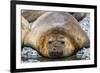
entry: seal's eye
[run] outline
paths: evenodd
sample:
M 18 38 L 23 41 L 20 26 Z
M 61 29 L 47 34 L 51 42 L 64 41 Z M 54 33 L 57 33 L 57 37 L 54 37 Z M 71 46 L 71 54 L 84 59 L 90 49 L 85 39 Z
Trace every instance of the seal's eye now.
M 60 41 L 61 45 L 62 44 L 66 43 L 64 41 Z
M 52 44 L 52 41 L 49 41 L 48 44 Z

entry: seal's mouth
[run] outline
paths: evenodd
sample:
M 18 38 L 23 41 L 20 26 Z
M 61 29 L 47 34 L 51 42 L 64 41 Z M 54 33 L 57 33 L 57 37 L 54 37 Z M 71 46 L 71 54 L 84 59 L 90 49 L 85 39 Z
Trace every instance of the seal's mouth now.
M 59 58 L 63 57 L 63 52 L 50 52 L 49 54 L 50 58 Z

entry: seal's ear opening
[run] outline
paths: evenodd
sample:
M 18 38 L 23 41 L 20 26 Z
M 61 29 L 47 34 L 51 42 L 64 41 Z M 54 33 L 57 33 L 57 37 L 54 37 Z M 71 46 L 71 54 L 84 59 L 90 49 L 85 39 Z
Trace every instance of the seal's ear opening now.
M 70 14 L 74 17 L 79 21 L 80 21 L 84 18 L 86 17 L 87 13 L 74 12 L 70 12 Z

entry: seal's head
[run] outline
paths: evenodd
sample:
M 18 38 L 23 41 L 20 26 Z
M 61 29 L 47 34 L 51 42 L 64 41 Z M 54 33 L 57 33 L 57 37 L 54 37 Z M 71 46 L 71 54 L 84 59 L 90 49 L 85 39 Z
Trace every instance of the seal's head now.
M 72 55 L 75 50 L 76 50 L 75 46 L 75 42 L 74 41 L 71 37 L 71 36 L 67 34 L 64 30 L 64 29 L 59 28 L 58 30 L 58 28 L 54 28 L 54 30 L 53 28 L 51 32 L 51 30 L 47 32 L 46 33 L 45 35 L 41 36 L 40 41 L 38 42 L 40 42 L 39 46 L 39 50 L 42 55 L 46 57 L 53 58 L 62 58 L 63 57 Z
M 55 58 L 62 57 L 63 55 L 63 51 L 65 47 L 65 37 L 63 35 L 59 34 L 53 34 L 48 37 L 48 41 L 47 45 L 48 51 L 49 56 Z

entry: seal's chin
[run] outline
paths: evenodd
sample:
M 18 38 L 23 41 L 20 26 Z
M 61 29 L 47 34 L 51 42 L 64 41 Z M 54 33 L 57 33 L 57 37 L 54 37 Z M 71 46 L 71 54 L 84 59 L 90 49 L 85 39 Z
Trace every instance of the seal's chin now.
M 63 52 L 49 52 L 49 57 L 52 58 L 62 58 L 63 56 Z

